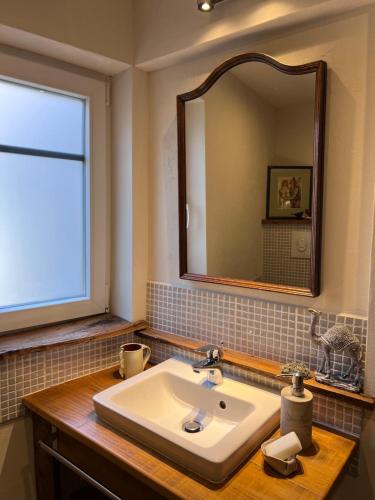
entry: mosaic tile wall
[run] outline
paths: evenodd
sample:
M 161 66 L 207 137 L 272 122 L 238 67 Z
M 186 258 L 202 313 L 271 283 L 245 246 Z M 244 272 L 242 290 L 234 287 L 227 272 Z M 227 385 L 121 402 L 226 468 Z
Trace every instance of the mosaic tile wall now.
M 307 225 L 293 224 L 265 224 L 263 227 L 263 275 L 261 281 L 272 283 L 282 283 L 286 285 L 310 288 L 311 284 L 310 259 L 298 258 L 291 257 L 292 237 L 292 231 L 303 232 L 311 228 Z
M 307 310 L 303 308 L 203 290 L 195 290 L 158 283 L 149 283 L 147 296 L 148 320 L 154 328 L 212 343 L 223 341 L 226 347 L 281 362 L 297 359 L 306 362 L 312 369 L 316 368 L 320 351 L 312 342 L 308 333 L 310 320 Z M 98 340 L 74 346 L 60 347 L 47 351 L 34 352 L 0 361 L 0 423 L 23 415 L 22 396 L 117 364 L 119 347 L 123 342 L 131 342 L 135 337 L 131 334 L 107 340 Z M 314 420 L 358 436 L 361 427 L 362 411 L 354 406 L 323 396 L 314 395 Z M 350 317 L 323 314 L 317 334 L 338 322 L 350 325 L 361 340 L 365 362 L 367 321 Z M 279 391 L 280 383 L 233 366 L 225 365 L 226 374 L 245 381 L 265 385 Z M 189 352 L 154 342 L 142 341 L 149 344 L 153 352 L 152 360 L 158 362 L 177 354 L 194 359 L 194 355 Z M 334 358 L 334 369 L 340 371 L 350 362 L 345 356 L 337 354 Z
M 34 352 L 21 356 L 0 360 L 0 423 L 23 415 L 24 411 L 21 401 L 23 396 L 94 372 L 117 364 L 119 357 L 119 346 L 125 342 L 131 342 L 134 334 L 129 334 L 106 340 L 99 340 L 72 346 L 60 347 L 46 351 Z
M 320 348 L 313 343 L 309 335 L 310 316 L 306 308 L 257 300 L 245 297 L 202 290 L 179 287 L 161 283 L 152 282 L 148 284 L 147 305 L 147 320 L 154 328 L 210 343 L 224 342 L 225 347 L 283 363 L 295 360 L 302 361 L 315 371 L 322 356 Z M 314 395 L 314 420 L 356 435 L 360 433 L 362 411 L 356 407 L 325 396 Z M 317 329 L 317 334 L 323 333 L 326 329 L 337 323 L 349 325 L 362 343 L 364 364 L 366 355 L 367 320 L 325 313 L 321 317 L 320 323 Z M 188 353 L 160 343 L 151 343 L 154 361 L 161 361 L 175 354 L 191 355 Z M 249 372 L 227 365 L 227 372 L 250 380 L 269 385 L 270 381 L 264 377 L 260 378 Z M 333 370 L 339 373 L 349 365 L 351 359 L 339 353 L 333 356 Z M 280 387 L 277 382 L 271 381 L 273 386 Z

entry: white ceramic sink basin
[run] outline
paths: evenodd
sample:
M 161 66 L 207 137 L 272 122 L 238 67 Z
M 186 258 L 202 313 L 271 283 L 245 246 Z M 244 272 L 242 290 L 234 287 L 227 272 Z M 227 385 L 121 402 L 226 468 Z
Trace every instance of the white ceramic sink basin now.
M 106 422 L 136 439 L 140 442 L 211 482 L 222 482 L 279 423 L 280 397 L 270 392 L 224 377 L 224 384 L 214 385 L 206 382 L 206 372 L 194 373 L 190 362 L 177 358 L 172 358 L 142 373 L 105 390 L 93 397 L 96 413 Z M 184 430 L 184 423 L 194 421 L 200 423 L 201 431 L 194 433 L 189 433 Z

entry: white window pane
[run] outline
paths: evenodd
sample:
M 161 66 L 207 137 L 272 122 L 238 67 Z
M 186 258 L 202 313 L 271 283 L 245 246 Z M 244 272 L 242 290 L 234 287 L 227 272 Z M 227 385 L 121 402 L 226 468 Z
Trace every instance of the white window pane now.
M 84 148 L 84 100 L 17 84 L 6 82 L 0 79 L 0 145 L 14 146 L 76 154 L 83 154 Z
M 85 296 L 85 222 L 84 199 L 84 165 L 77 161 L 54 159 L 4 153 L 0 153 L 0 308 L 80 297 Z

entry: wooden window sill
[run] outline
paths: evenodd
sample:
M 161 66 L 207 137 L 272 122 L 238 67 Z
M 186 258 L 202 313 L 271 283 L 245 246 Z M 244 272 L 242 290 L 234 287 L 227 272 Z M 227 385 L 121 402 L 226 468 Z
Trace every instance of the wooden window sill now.
M 0 336 L 0 360 L 13 356 L 27 354 L 34 351 L 41 351 L 63 346 L 78 344 L 95 340 L 103 340 L 134 332 L 140 329 L 147 328 L 147 322 L 142 320 L 134 322 L 130 322 L 114 315 L 110 314 L 101 314 L 90 317 L 41 327 L 37 327 L 25 330 L 10 332 Z
M 266 377 L 275 378 L 280 371 L 282 365 L 277 362 L 261 358 L 254 357 L 247 354 L 228 349 L 224 350 L 224 362 L 233 365 L 255 372 Z M 364 408 L 369 410 L 373 410 L 375 405 L 375 399 L 369 396 L 355 393 L 319 383 L 315 379 L 305 380 L 305 386 L 313 392 L 345 401 L 347 403 Z M 193 351 L 204 344 L 202 342 L 172 334 L 155 330 L 151 328 L 147 328 L 141 331 L 137 331 L 137 336 L 164 343 L 190 351 Z

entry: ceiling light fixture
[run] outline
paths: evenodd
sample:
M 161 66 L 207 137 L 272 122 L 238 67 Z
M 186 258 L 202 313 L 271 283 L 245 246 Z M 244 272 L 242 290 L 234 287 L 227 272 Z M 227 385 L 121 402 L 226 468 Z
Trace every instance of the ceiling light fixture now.
M 216 4 L 224 0 L 197 0 L 198 9 L 203 12 L 209 12 L 213 10 Z

